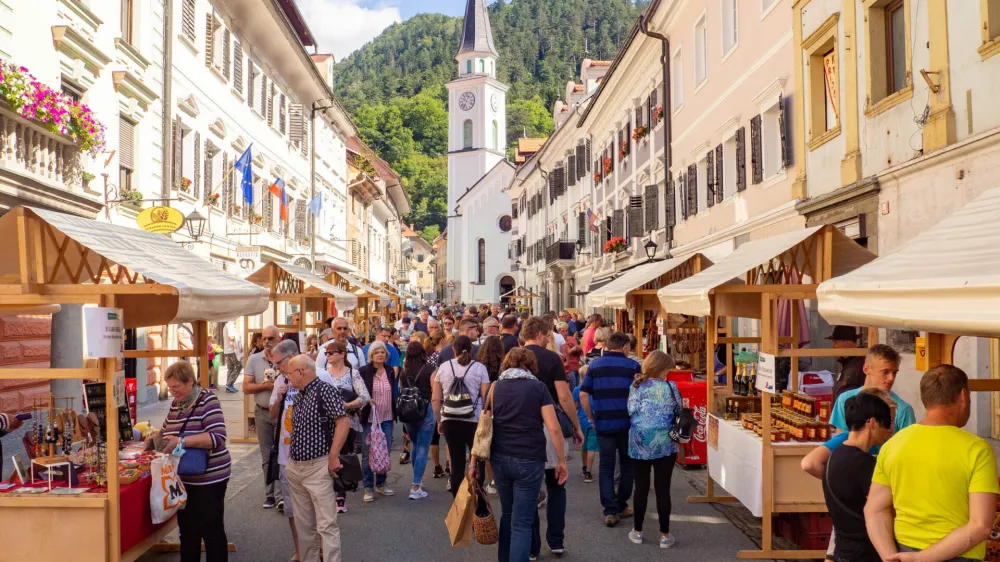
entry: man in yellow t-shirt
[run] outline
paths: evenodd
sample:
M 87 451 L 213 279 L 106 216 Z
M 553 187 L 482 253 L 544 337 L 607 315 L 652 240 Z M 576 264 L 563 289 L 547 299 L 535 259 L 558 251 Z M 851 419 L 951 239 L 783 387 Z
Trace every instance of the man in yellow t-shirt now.
M 985 541 L 990 535 L 996 510 L 996 494 L 1000 493 L 998 486 L 996 461 L 991 448 L 984 440 L 961 429 L 970 419 L 970 397 L 967 374 L 953 365 L 940 365 L 923 374 L 920 385 L 921 400 L 927 410 L 924 420 L 899 432 L 883 446 L 879 454 L 865 510 L 866 524 L 872 543 L 885 561 L 928 561 L 983 560 L 986 553 Z

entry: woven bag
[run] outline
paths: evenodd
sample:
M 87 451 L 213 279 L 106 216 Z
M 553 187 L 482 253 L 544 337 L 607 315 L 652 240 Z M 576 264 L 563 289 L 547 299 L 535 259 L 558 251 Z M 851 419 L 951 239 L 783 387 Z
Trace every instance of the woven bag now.
M 499 543 L 499 532 L 497 523 L 492 510 L 488 496 L 477 478 L 474 485 L 477 498 L 477 504 L 473 518 L 473 532 L 476 540 L 479 544 L 486 545 L 491 545 Z

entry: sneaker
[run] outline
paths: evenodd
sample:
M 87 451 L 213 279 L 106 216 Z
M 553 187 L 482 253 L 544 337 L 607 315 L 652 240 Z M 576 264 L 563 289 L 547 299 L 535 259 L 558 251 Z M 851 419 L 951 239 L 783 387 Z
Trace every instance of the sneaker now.
M 375 497 L 373 492 L 371 491 L 366 490 L 363 497 L 363 502 L 366 503 L 371 503 L 375 501 Z
M 399 460 L 399 464 L 404 465 L 409 463 L 410 461 L 410 452 L 408 451 L 403 451 L 400 455 Z
M 272 498 L 267 498 L 263 504 L 263 508 L 266 509 L 270 509 L 275 507 L 276 503 L 274 499 Z
M 421 488 L 415 490 L 411 489 L 408 496 L 410 500 L 416 500 L 424 498 L 428 496 L 427 492 Z
M 626 507 L 623 511 L 618 514 L 618 518 L 621 519 L 629 518 L 633 516 L 633 510 L 631 507 L 627 506 Z
M 239 391 L 232 385 L 227 385 L 225 388 L 227 392 L 232 393 L 236 393 Z
M 604 517 L 604 522 L 605 526 L 610 528 L 615 527 L 618 523 L 620 519 L 617 515 L 608 515 Z
M 485 489 L 488 494 L 493 495 L 497 495 L 498 491 L 496 487 L 495 488 L 495 483 L 491 481 L 491 482 Z
M 452 489 L 452 485 L 450 479 L 446 482 L 446 491 L 449 491 L 449 493 Z
M 337 513 L 347 513 L 348 509 L 346 503 L 346 498 L 339 498 L 335 501 L 337 501 Z
M 282 500 L 278 500 L 276 506 L 279 512 L 284 513 L 285 502 L 282 498 Z
M 558 556 L 562 556 L 565 552 L 565 548 L 564 547 L 560 547 L 554 548 L 550 547 L 550 552 Z
M 675 538 L 671 535 L 665 537 L 661 535 L 659 545 L 661 549 L 667 549 L 672 547 L 675 543 Z
M 438 465 L 434 467 L 433 478 L 438 479 L 442 478 L 446 475 L 443 469 L 440 465 Z
M 444 469 L 445 473 L 450 475 L 451 473 L 450 463 L 446 463 L 445 467 Z
M 538 555 L 529 555 L 529 561 L 537 561 L 538 559 Z
M 633 528 L 628 534 L 629 540 L 635 544 L 642 544 L 643 540 L 642 532 L 635 531 Z
M 584 470 L 584 482 L 587 483 L 592 483 L 594 479 L 592 473 L 589 471 Z
M 378 494 L 385 496 L 392 496 L 396 493 L 394 491 L 386 486 L 376 487 L 375 492 Z
M 544 491 L 540 491 L 537 503 L 537 509 L 540 509 L 545 505 L 547 497 L 545 492 Z

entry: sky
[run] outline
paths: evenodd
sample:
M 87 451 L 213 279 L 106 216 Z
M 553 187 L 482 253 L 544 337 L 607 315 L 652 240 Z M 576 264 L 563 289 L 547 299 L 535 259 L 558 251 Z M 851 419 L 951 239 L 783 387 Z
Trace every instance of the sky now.
M 465 6 L 466 0 L 295 0 L 313 33 L 317 38 L 321 52 L 333 53 L 338 61 L 343 60 L 352 52 L 377 36 L 387 27 L 394 23 L 408 19 L 418 13 L 442 13 L 453 16 L 461 16 Z

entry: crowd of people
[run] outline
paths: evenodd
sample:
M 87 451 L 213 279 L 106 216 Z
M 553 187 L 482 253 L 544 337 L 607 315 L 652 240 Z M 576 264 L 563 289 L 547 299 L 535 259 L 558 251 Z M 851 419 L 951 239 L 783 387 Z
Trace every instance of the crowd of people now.
M 371 455 L 390 450 L 396 424 L 402 424 L 403 445 L 399 463 L 412 465 L 409 501 L 428 497 L 423 477 L 448 478 L 447 488 L 454 497 L 467 477 L 500 499 L 499 561 L 536 560 L 544 544 L 553 555 L 564 555 L 570 444 L 580 451 L 579 479 L 591 484 L 594 459 L 600 460 L 597 490 L 603 524 L 612 528 L 631 518 L 627 540 L 643 544 L 648 495 L 655 492 L 659 547 L 672 548 L 670 486 L 679 448 L 675 425 L 683 404 L 678 389 L 666 376 L 675 366 L 671 356 L 656 350 L 639 360 L 635 338 L 606 326 L 600 314 L 582 322 L 567 311 L 536 316 L 496 306 L 423 309 L 393 325 L 380 326 L 367 346 L 354 339 L 348 319 L 338 317 L 302 350 L 272 325 L 253 338 L 243 370 L 243 392 L 252 396 L 265 483 L 263 508 L 281 510 L 289 523 L 294 561 L 340 560 L 339 514 L 348 513 L 347 496 L 360 485 L 363 504 L 394 495 L 383 471 L 373 472 Z M 803 459 L 801 469 L 821 480 L 834 528 L 827 559 L 840 562 L 982 560 L 996 511 L 997 469 L 993 451 L 984 440 L 962 430 L 970 416 L 971 401 L 966 373 L 948 364 L 925 372 L 919 393 L 927 414 L 918 424 L 912 407 L 892 391 L 901 356 L 889 345 L 874 345 L 860 361 L 843 361 L 830 422 L 840 431 Z M 199 560 L 202 539 L 209 562 L 227 559 L 223 501 L 231 467 L 220 403 L 211 391 L 199 388 L 191 365 L 179 360 L 164 375 L 174 400 L 162 431 L 172 446 L 211 449 L 206 473 L 182 478 L 189 489 L 189 504 L 179 515 L 182 560 Z M 477 426 L 485 408 L 492 415 L 493 433 L 488 459 L 473 455 Z M 387 445 L 376 452 L 372 445 L 381 432 Z M 840 326 L 833 335 L 848 340 Z

